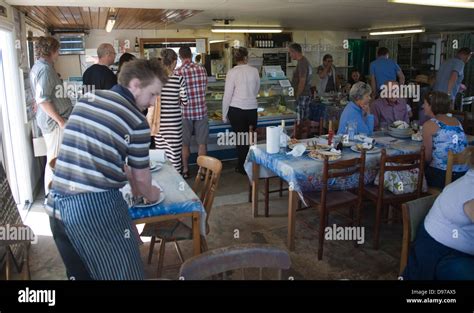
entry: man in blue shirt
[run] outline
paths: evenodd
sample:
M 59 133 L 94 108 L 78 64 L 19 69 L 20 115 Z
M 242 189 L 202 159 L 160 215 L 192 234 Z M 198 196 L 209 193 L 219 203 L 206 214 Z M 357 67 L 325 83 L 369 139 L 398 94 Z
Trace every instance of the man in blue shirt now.
M 370 95 L 372 91 L 370 86 L 363 82 L 357 82 L 352 87 L 349 94 L 350 100 L 341 115 L 339 126 L 337 134 L 344 134 L 349 123 L 355 124 L 356 134 L 361 134 L 372 135 L 374 127 L 374 115 L 370 113 L 370 108 L 369 103 L 371 98 Z
M 473 52 L 469 48 L 465 47 L 459 50 L 456 57 L 445 61 L 440 67 L 437 74 L 436 79 L 433 90 L 444 92 L 448 94 L 454 103 L 454 101 L 459 90 L 461 84 L 464 77 L 464 67 L 469 61 Z
M 399 65 L 393 60 L 389 58 L 389 50 L 385 47 L 380 47 L 377 52 L 377 59 L 370 64 L 371 85 L 372 89 L 372 96 L 374 97 L 378 94 L 381 87 L 385 82 L 390 81 L 394 81 L 398 78 L 400 85 L 403 85 L 405 82 L 405 77 Z

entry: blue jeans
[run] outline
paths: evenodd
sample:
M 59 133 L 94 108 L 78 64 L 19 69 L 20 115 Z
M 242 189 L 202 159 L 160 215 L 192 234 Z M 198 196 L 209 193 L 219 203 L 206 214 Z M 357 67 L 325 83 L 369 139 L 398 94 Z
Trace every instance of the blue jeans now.
M 430 187 L 434 187 L 442 189 L 445 187 L 445 180 L 446 172 L 447 171 L 436 168 L 429 166 L 428 165 L 425 169 L 425 176 L 427 180 L 427 182 Z M 453 172 L 452 175 L 452 182 L 463 176 L 466 172 Z
M 417 234 L 416 240 L 411 246 L 410 252 L 407 265 L 402 276 L 407 280 L 474 280 L 474 256 L 462 252 L 448 247 L 440 243 L 431 237 L 424 227 L 424 222 L 422 222 L 419 227 Z

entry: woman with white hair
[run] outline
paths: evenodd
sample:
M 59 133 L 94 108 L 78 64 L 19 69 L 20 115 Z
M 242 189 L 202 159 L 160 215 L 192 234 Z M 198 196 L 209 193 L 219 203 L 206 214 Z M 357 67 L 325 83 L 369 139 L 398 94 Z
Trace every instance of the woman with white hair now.
M 339 125 L 338 134 L 343 134 L 347 125 L 350 123 L 356 124 L 356 133 L 363 133 L 369 135 L 373 134 L 374 124 L 374 115 L 370 113 L 370 108 L 369 103 L 371 98 L 370 97 L 372 90 L 369 85 L 363 82 L 357 82 L 352 87 L 349 93 L 350 101 L 345 108 L 341 116 Z

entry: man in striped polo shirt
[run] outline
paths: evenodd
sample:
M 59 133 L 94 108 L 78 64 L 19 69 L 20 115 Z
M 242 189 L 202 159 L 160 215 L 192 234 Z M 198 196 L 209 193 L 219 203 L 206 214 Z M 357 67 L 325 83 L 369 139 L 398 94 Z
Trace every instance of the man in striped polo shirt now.
M 77 102 L 66 126 L 56 165 L 51 194 L 48 200 L 48 206 L 52 208 L 51 227 L 56 244 L 66 267 L 68 277 L 72 279 L 144 279 L 143 266 L 139 252 L 138 236 L 134 236 L 132 221 L 128 214 L 128 207 L 119 190 L 129 181 L 133 191 L 153 202 L 160 198 L 160 190 L 152 184 L 149 162 L 150 129 L 145 117 L 141 112 L 154 103 L 167 79 L 159 60 L 135 60 L 124 65 L 118 78 L 118 84 L 110 90 L 98 90 L 94 93 L 89 93 Z

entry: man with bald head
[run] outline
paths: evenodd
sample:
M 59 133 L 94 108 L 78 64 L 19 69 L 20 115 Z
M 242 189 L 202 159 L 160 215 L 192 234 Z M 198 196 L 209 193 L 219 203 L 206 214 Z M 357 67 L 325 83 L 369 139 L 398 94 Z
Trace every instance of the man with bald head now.
M 111 65 L 115 62 L 116 53 L 112 45 L 107 43 L 103 43 L 98 47 L 97 51 L 98 59 L 98 63 L 91 66 L 84 72 L 83 77 L 83 82 L 84 86 L 91 90 L 91 88 L 95 88 L 97 90 L 110 89 L 117 84 L 117 77 L 109 67 Z

